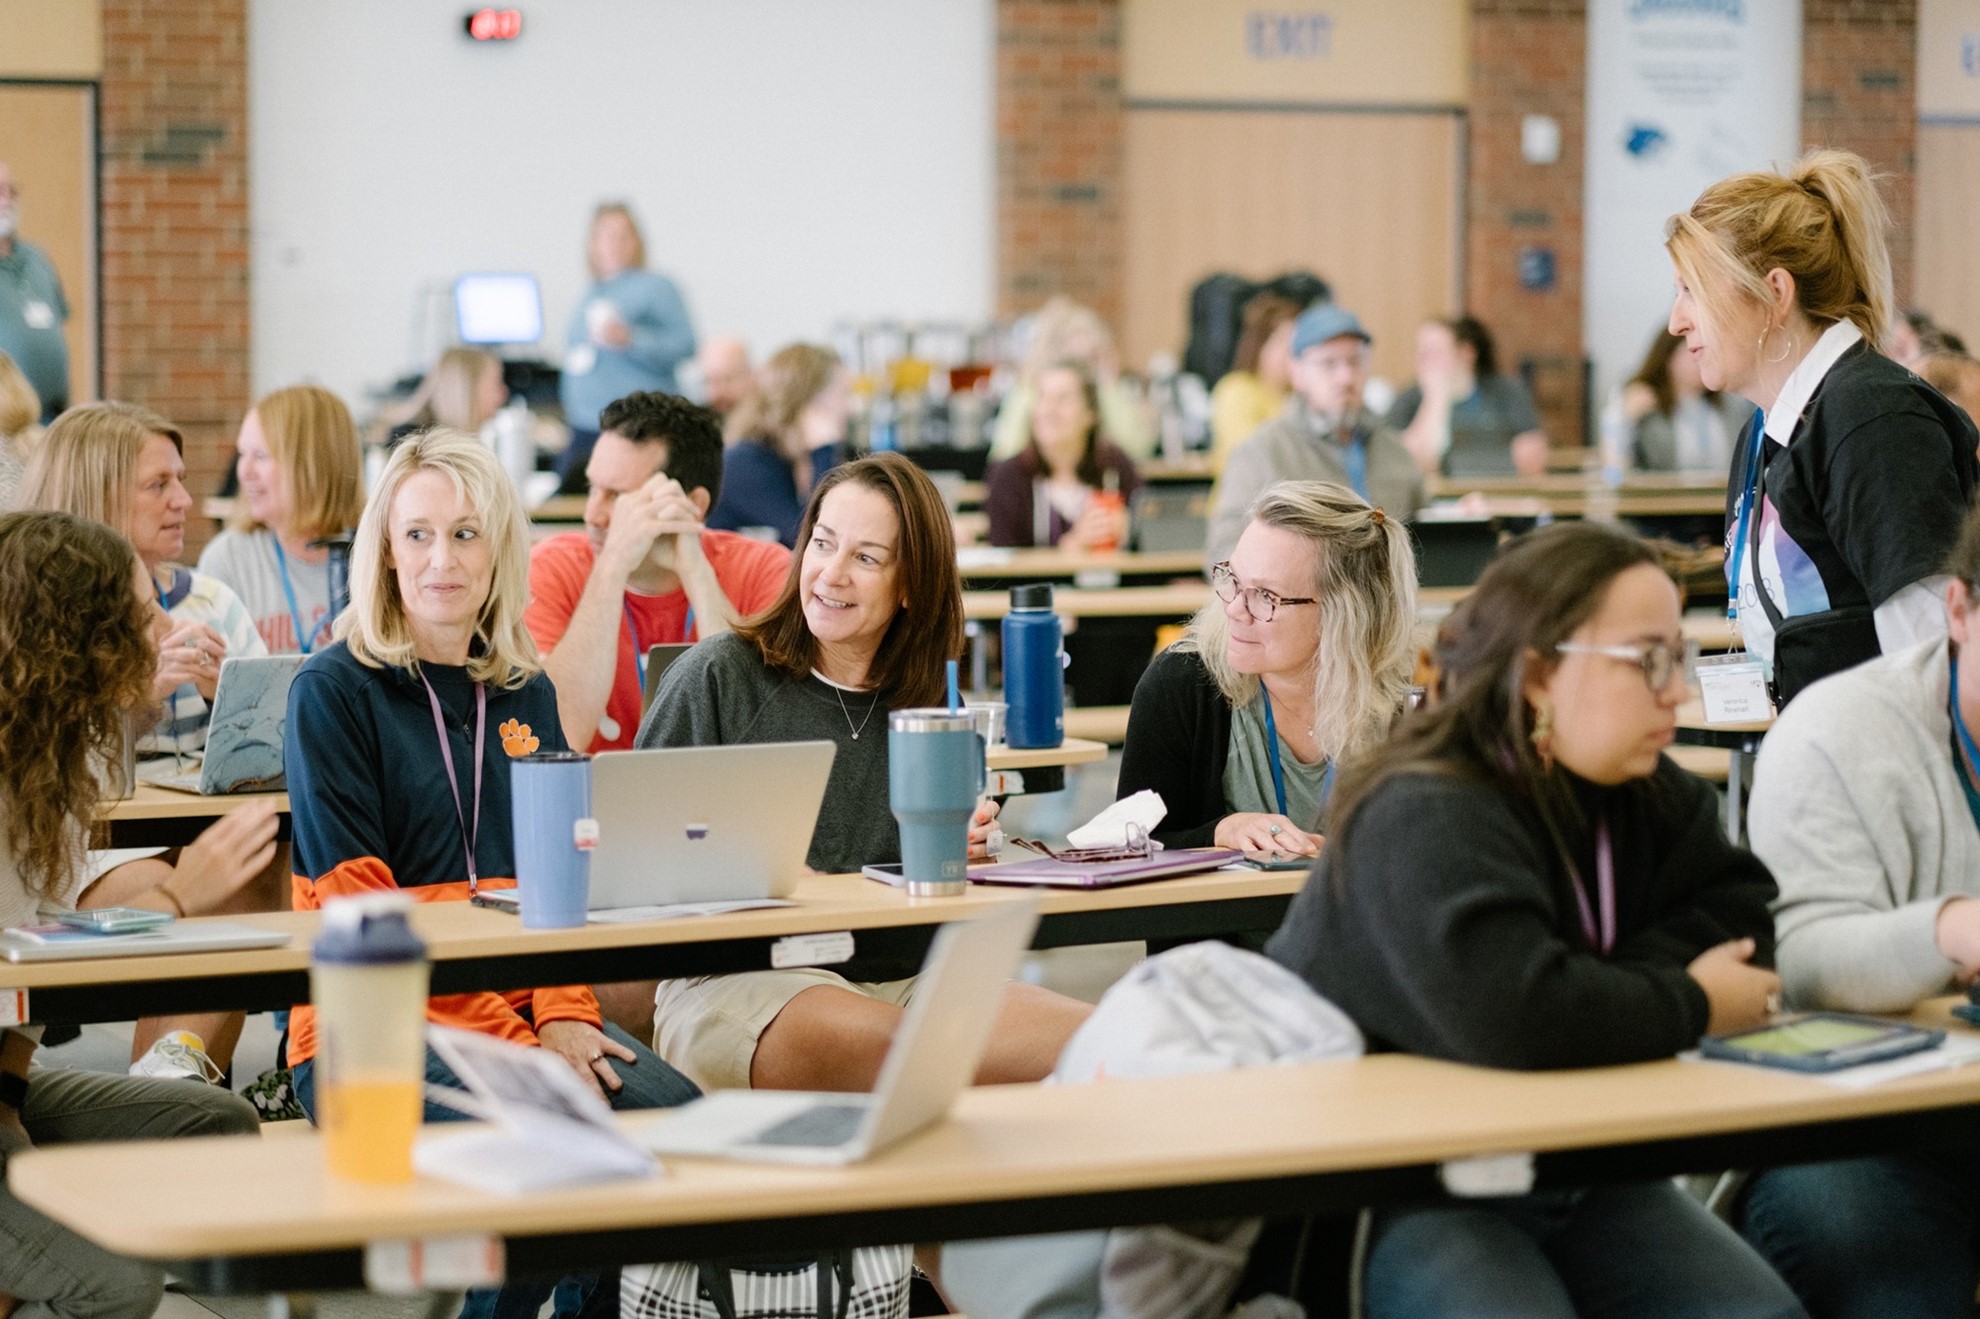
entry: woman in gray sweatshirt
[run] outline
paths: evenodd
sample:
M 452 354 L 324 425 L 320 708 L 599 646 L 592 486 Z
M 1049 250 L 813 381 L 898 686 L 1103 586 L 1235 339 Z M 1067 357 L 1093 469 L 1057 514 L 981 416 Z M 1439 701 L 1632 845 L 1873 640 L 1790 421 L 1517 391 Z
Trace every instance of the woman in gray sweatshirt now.
M 828 473 L 814 490 L 798 531 L 797 553 L 783 592 L 767 611 L 696 647 L 669 668 L 636 741 L 643 748 L 829 739 L 838 749 L 807 859 L 813 870 L 839 872 L 900 860 L 898 831 L 889 807 L 888 710 L 938 704 L 943 698 L 946 662 L 964 646 L 962 601 L 951 523 L 940 494 L 922 470 L 898 454 L 876 454 Z M 706 1086 L 855 1091 L 871 1089 L 915 980 L 856 984 L 827 969 L 798 968 L 660 982 L 656 1003 L 655 1050 Z M 1090 1009 L 1030 985 L 1012 984 L 977 1080 L 982 1083 L 1041 1080 Z M 986 804 L 971 825 L 972 856 L 982 858 L 996 811 Z

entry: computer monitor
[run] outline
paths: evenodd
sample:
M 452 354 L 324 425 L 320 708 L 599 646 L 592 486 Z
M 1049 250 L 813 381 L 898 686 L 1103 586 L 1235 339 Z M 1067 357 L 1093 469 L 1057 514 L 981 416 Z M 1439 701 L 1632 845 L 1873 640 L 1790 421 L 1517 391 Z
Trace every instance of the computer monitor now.
M 536 277 L 525 273 L 479 273 L 460 276 L 453 287 L 460 340 L 466 344 L 483 345 L 535 344 L 543 337 L 542 301 Z

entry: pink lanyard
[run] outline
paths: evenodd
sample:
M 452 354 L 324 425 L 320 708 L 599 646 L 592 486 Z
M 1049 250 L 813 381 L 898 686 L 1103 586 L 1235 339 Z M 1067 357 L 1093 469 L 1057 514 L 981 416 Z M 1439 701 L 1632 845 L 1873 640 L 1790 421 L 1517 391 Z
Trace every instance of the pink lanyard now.
M 441 752 L 445 764 L 463 840 L 470 897 L 477 893 L 478 879 L 475 855 L 482 788 L 483 754 L 487 702 L 485 684 L 475 682 L 477 710 L 474 744 L 474 793 L 472 827 L 462 807 L 460 788 L 445 726 L 441 703 L 430 683 L 422 672 L 422 681 L 428 693 Z
M 1605 814 L 1598 818 L 1596 842 L 1597 902 L 1599 909 L 1599 929 L 1596 910 L 1592 910 L 1585 886 L 1577 869 L 1569 861 L 1568 868 L 1578 906 L 1581 923 L 1590 947 L 1605 955 L 1612 951 L 1616 938 L 1615 892 L 1612 842 L 1607 818 Z

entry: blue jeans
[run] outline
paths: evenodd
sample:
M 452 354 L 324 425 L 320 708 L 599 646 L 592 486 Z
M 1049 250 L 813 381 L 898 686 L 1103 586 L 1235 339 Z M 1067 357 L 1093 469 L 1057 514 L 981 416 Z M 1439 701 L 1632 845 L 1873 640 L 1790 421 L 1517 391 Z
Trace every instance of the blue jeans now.
M 1980 1154 L 1949 1152 L 1929 1159 L 1907 1155 L 1880 1156 L 1764 1170 L 1751 1180 L 1742 1201 L 1741 1228 L 1748 1241 L 1784 1276 L 1816 1319 L 1972 1318 L 1980 1268 L 1976 1261 L 1976 1232 L 1980 1230 Z
M 619 1278 L 617 1269 L 603 1274 L 571 1275 L 555 1280 L 524 1280 L 500 1288 L 468 1290 L 460 1319 L 535 1319 L 545 1300 L 554 1298 L 554 1319 L 607 1319 L 618 1314 Z M 611 1057 L 605 1059 L 623 1082 L 621 1090 L 607 1093 L 614 1111 L 630 1111 L 678 1106 L 700 1095 L 697 1087 L 624 1031 L 609 1024 L 603 1028 L 607 1037 L 635 1052 L 633 1064 Z M 293 1088 L 297 1099 L 315 1123 L 313 1058 L 293 1067 Z M 426 1052 L 426 1081 L 454 1089 L 466 1088 L 431 1047 Z M 471 1120 L 453 1109 L 427 1101 L 422 1121 L 433 1123 Z
M 1676 1319 L 1805 1319 L 1805 1312 L 1781 1279 L 1727 1226 L 1669 1182 L 1652 1182 L 1378 1214 L 1363 1277 L 1368 1319 Z

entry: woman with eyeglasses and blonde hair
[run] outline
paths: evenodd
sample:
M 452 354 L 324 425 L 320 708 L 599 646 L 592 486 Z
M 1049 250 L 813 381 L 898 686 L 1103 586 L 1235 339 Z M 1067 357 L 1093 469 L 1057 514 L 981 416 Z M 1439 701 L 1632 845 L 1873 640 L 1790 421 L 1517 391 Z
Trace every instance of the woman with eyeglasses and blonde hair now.
M 184 484 L 183 436 L 171 422 L 147 409 L 124 403 L 106 402 L 70 407 L 49 426 L 29 461 L 20 496 L 20 506 L 66 512 L 110 525 L 132 542 L 150 577 L 158 600 L 174 627 L 160 642 L 153 690 L 164 712 L 157 726 L 138 741 L 141 755 L 172 755 L 201 751 L 222 661 L 231 656 L 260 656 L 267 651 L 243 602 L 225 582 L 179 565 L 193 499 Z
M 1135 688 L 1116 795 L 1154 789 L 1169 811 L 1153 836 L 1169 847 L 1219 846 L 1272 855 L 1313 855 L 1321 845 L 1321 821 L 1339 761 L 1379 743 L 1408 702 L 1416 592 L 1414 556 L 1404 527 L 1343 486 L 1286 480 L 1270 487 L 1256 500 L 1229 560 L 1212 567 L 1214 600 L 1196 614 L 1183 640 L 1156 658 Z
M 1888 211 L 1864 160 L 1847 152 L 1817 151 L 1784 175 L 1768 171 L 1736 175 L 1713 185 L 1667 225 L 1667 247 L 1678 283 L 1668 327 L 1695 359 L 1704 389 L 1735 393 L 1762 409 L 1736 445 L 1728 491 L 1728 584 L 1745 644 L 1763 663 L 1783 704 L 1820 677 L 1945 634 L 1943 565 L 1980 479 L 1975 453 L 1980 434 L 1960 409 L 1882 353 L 1894 316 Z
M 1531 534 L 1500 554 L 1441 629 L 1435 650 L 1440 676 L 1434 706 L 1403 719 L 1389 740 L 1344 768 L 1328 812 L 1328 847 L 1265 951 L 1353 1017 L 1375 1051 L 1404 1051 L 1478 1066 L 1533 1070 L 1594 1067 L 1672 1057 L 1706 1033 L 1758 1027 L 1779 1007 L 1779 979 L 1771 973 L 1773 881 L 1760 861 L 1725 839 L 1716 791 L 1665 758 L 1686 693 L 1678 589 L 1647 544 L 1595 524 L 1576 521 Z M 1724 1224 L 1666 1180 L 1378 1212 L 1367 1256 L 1364 1295 L 1370 1319 L 1457 1314 L 1569 1319 L 1580 1315 L 1787 1319 L 1804 1313 L 1778 1276 Z
M 350 412 L 337 396 L 317 386 L 303 385 L 277 390 L 258 401 L 243 420 L 237 443 L 241 509 L 230 527 L 210 542 L 200 557 L 200 570 L 227 584 L 242 598 L 270 654 L 309 654 L 329 640 L 331 598 L 329 551 L 317 542 L 340 536 L 356 525 L 363 506 L 360 445 Z

